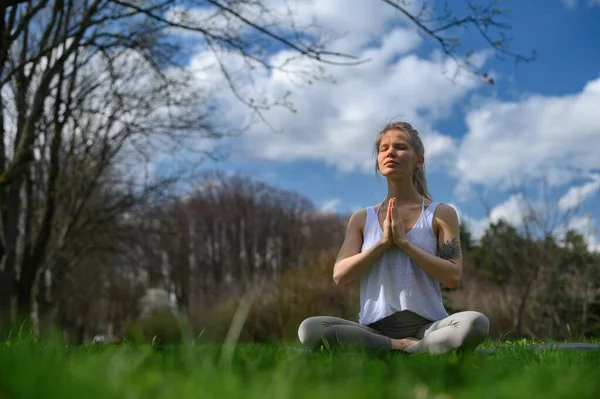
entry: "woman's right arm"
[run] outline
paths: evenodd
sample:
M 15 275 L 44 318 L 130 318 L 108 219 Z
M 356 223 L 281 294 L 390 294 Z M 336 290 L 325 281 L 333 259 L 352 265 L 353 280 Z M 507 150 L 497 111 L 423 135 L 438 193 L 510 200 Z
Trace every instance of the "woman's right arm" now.
M 346 232 L 345 238 L 335 263 L 333 270 L 333 281 L 340 286 L 349 282 L 369 268 L 378 257 L 390 247 L 383 240 L 364 252 L 361 252 L 363 241 L 363 231 L 366 219 L 366 210 L 364 209 L 355 212 L 351 217 Z

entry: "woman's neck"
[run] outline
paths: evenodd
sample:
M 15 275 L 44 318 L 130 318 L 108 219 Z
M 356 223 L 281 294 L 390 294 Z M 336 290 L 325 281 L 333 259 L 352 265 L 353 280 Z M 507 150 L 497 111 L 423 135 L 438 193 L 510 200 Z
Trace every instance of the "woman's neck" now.
M 385 201 L 389 201 L 390 198 L 396 198 L 399 204 L 405 203 L 420 202 L 422 201 L 422 197 L 417 191 L 412 182 L 397 182 L 388 180 L 388 191 L 387 196 Z

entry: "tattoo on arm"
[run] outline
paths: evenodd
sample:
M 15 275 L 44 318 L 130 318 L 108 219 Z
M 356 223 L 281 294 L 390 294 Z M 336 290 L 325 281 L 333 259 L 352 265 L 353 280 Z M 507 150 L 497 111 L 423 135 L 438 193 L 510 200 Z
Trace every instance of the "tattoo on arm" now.
M 438 253 L 439 257 L 450 261 L 459 259 L 461 256 L 461 250 L 460 243 L 456 237 L 447 242 L 440 247 Z

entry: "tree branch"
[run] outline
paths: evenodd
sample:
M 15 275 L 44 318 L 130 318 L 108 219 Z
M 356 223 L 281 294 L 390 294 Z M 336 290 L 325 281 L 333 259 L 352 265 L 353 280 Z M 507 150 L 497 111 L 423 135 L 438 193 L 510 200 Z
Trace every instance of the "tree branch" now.
M 294 50 L 310 58 L 318 60 L 327 64 L 338 65 L 359 65 L 369 60 L 358 61 L 350 63 L 342 63 L 325 60 L 321 56 L 331 56 L 356 59 L 356 57 L 349 55 L 336 52 L 327 51 L 308 48 L 302 48 L 286 39 L 251 21 L 243 16 L 239 13 L 215 0 L 208 0 L 206 1 L 234 16 L 249 26 L 256 30 Z
M 504 44 L 506 40 L 494 40 L 487 34 L 486 30 L 488 26 L 493 26 L 508 29 L 509 25 L 500 23 L 494 20 L 494 16 L 503 13 L 495 7 L 495 3 L 485 8 L 481 12 L 481 7 L 474 6 L 471 2 L 467 2 L 467 10 L 475 14 L 459 19 L 449 17 L 449 10 L 445 19 L 450 19 L 450 22 L 438 28 L 433 29 L 426 26 L 423 19 L 410 13 L 403 7 L 392 0 L 381 0 L 385 3 L 393 7 L 399 11 L 404 15 L 420 29 L 439 43 L 444 53 L 460 64 L 458 58 L 454 52 L 454 49 L 458 44 L 457 40 L 442 37 L 439 33 L 446 31 L 452 28 L 468 25 L 474 26 L 487 43 L 498 53 L 515 58 L 516 62 L 528 62 L 534 60 L 536 56 L 534 52 L 528 57 L 507 50 Z M 470 69 L 472 73 L 483 76 L 490 83 L 494 83 L 486 74 L 473 68 L 466 60 L 463 64 Z

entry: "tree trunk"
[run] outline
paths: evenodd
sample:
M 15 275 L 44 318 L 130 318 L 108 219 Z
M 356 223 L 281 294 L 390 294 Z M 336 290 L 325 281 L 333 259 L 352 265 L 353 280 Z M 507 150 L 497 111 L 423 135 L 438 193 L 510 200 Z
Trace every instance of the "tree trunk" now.
M 4 253 L 0 253 L 0 333 L 0 340 L 1 340 L 7 337 L 13 324 L 12 315 L 12 303 L 13 291 L 16 280 L 14 265 L 16 254 L 14 253 Z
M 5 336 L 10 330 L 14 322 L 13 317 L 14 311 L 12 303 L 16 289 L 17 280 L 16 273 L 17 249 L 18 227 L 18 223 L 20 204 L 20 198 L 19 194 L 20 186 L 20 182 L 8 187 L 6 198 L 8 199 L 2 208 L 2 233 L 4 240 L 4 245 L 2 257 L 0 260 L 0 301 L 0 336 Z

